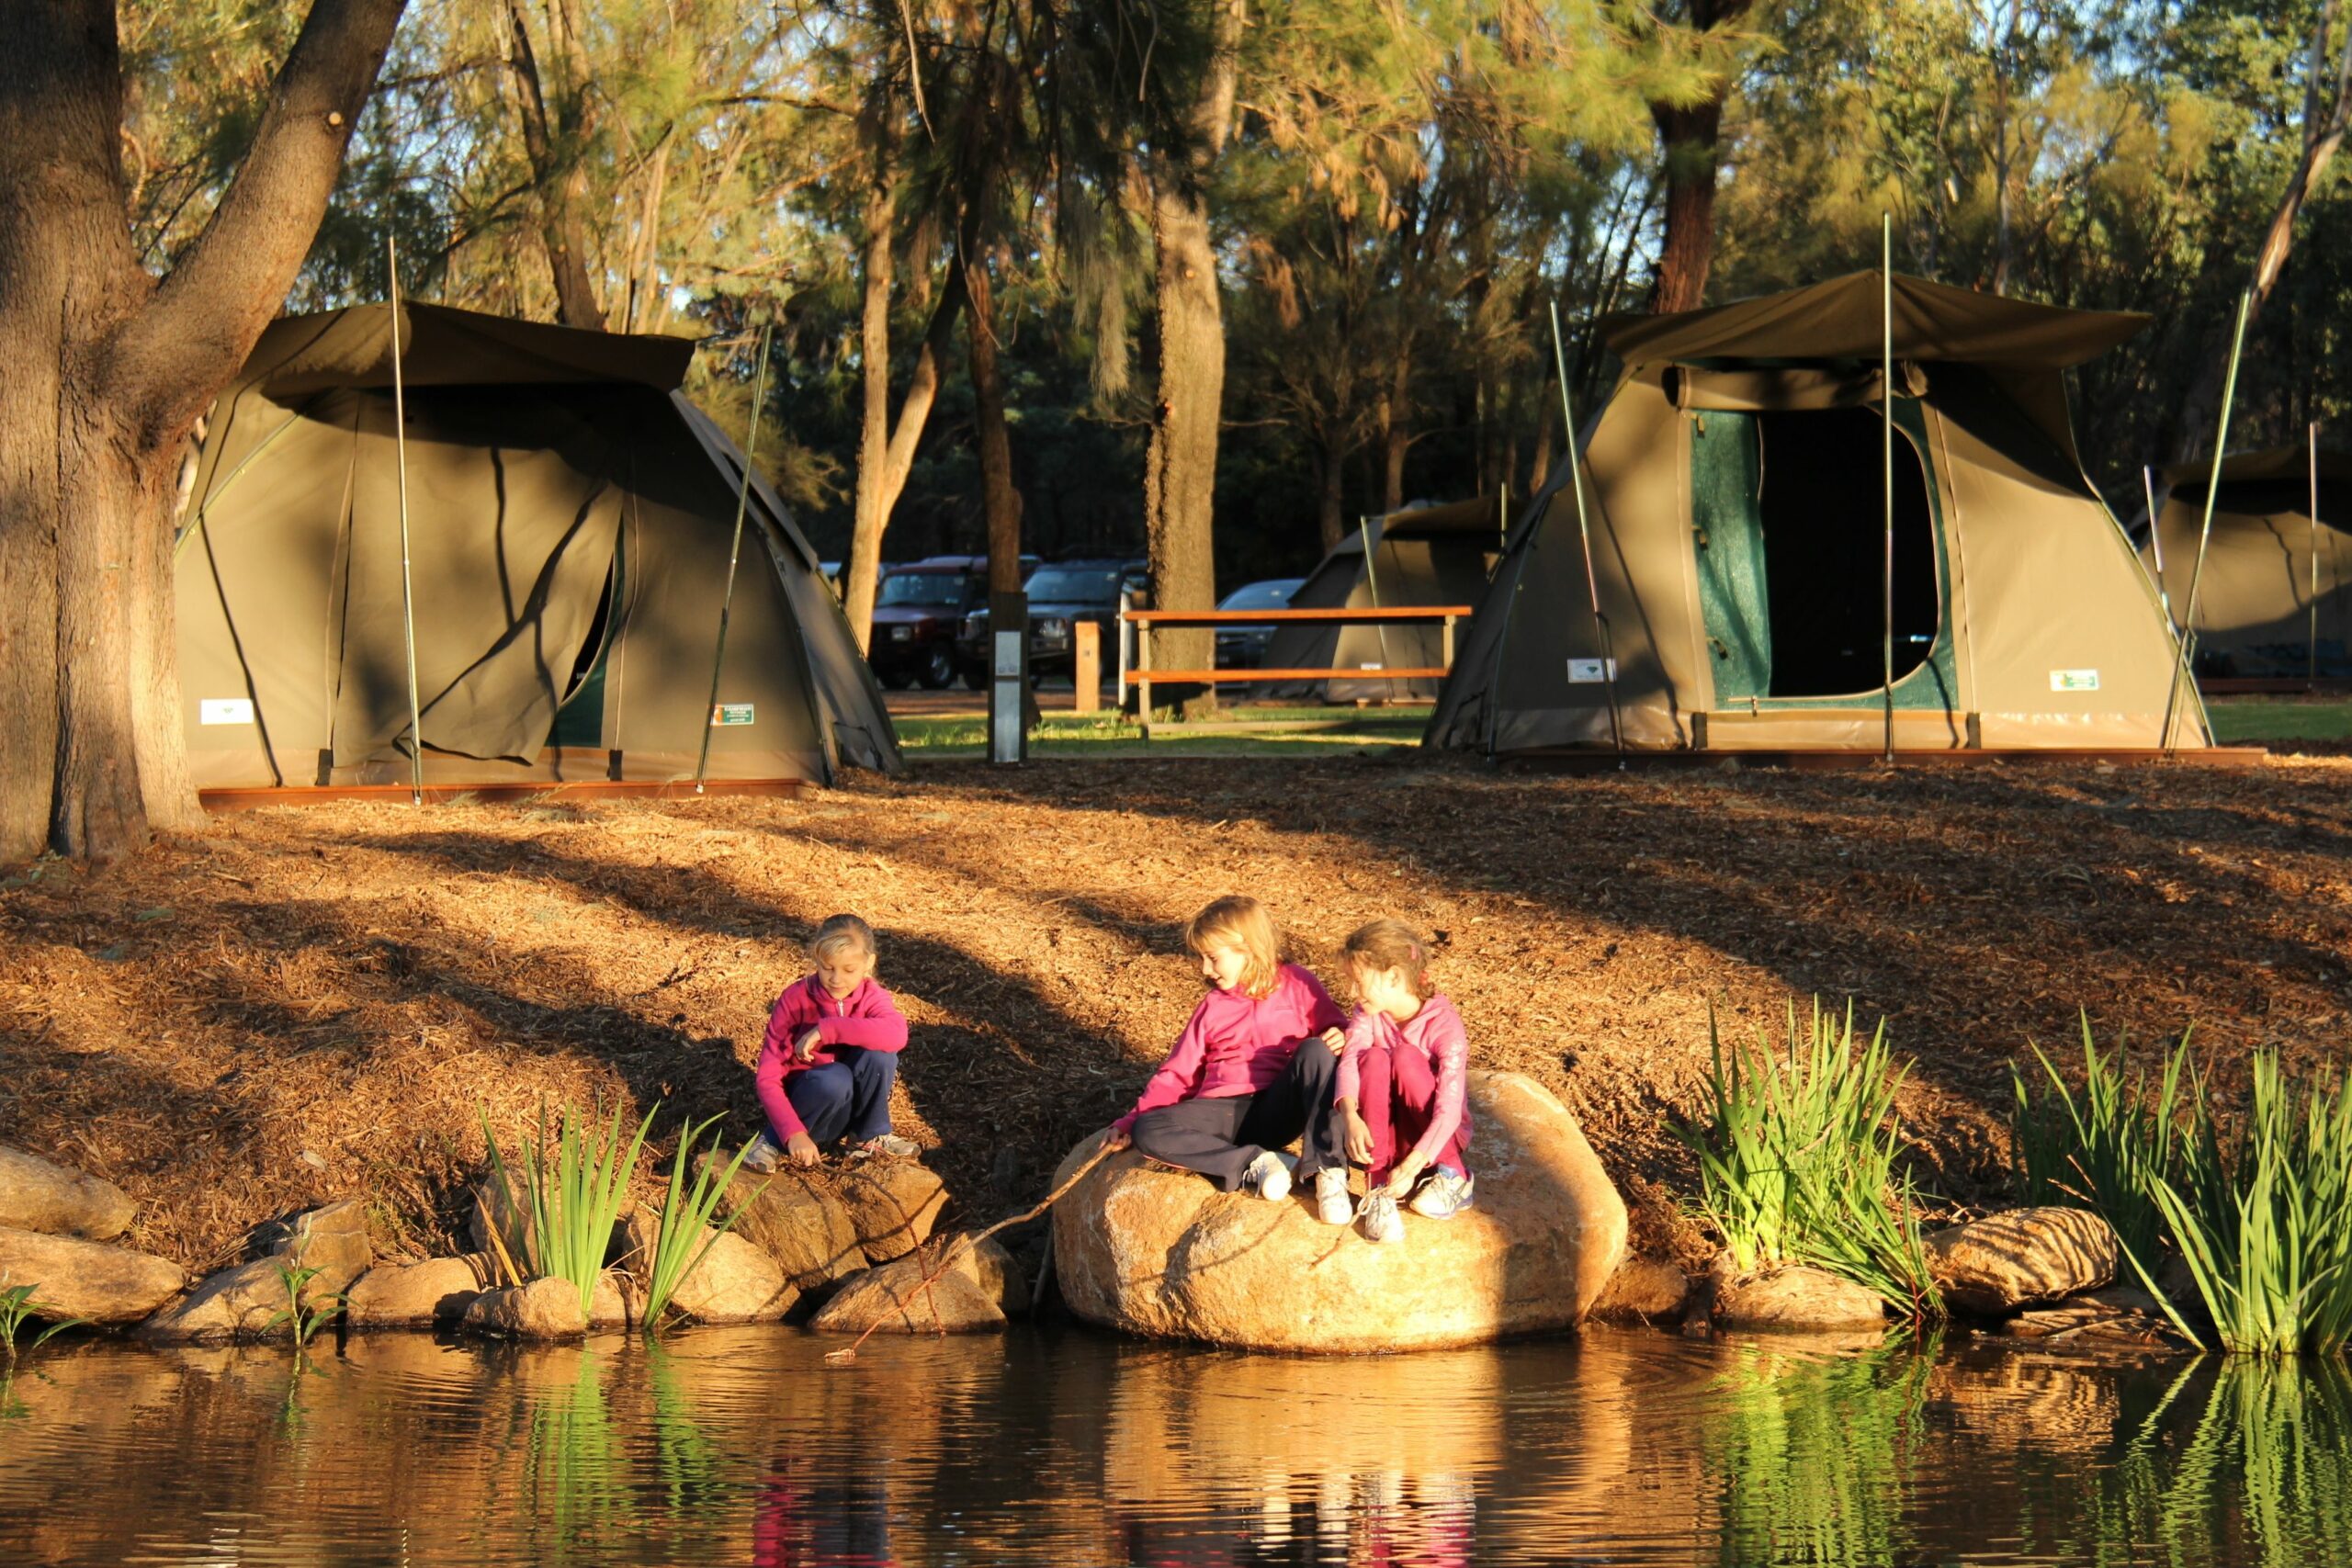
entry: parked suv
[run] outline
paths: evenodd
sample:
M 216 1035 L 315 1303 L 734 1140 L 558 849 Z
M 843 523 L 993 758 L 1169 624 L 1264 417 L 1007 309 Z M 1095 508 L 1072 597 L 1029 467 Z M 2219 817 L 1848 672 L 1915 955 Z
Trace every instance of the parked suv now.
M 1129 559 L 1091 559 L 1053 562 L 1041 567 L 1024 582 L 1029 612 L 1029 659 L 1032 677 L 1073 673 L 1076 625 L 1090 620 L 1099 627 L 1105 674 L 1115 666 L 1121 593 L 1125 592 L 1132 606 L 1145 604 L 1148 581 L 1147 562 Z M 957 648 L 957 658 L 967 680 L 977 686 L 986 682 L 989 662 L 988 611 L 984 604 L 965 619 Z
M 869 649 L 869 662 L 886 685 L 901 688 L 919 682 L 927 689 L 947 688 L 957 675 L 956 638 L 965 615 L 987 600 L 987 558 L 983 556 L 940 556 L 888 568 L 877 591 Z M 1024 572 L 1035 565 L 1035 558 L 1023 558 Z

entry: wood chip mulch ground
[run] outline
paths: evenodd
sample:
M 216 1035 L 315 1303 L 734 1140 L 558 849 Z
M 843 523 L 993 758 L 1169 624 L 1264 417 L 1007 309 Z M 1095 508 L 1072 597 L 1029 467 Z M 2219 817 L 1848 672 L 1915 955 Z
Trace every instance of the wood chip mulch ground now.
M 2248 1048 L 2276 1043 L 2293 1065 L 2317 1066 L 2346 1043 L 2352 1000 L 2352 760 L 2277 761 L 2253 770 L 2049 766 L 1831 774 L 1750 771 L 1545 776 L 1416 757 L 1395 760 L 937 765 L 786 801 L 285 808 L 238 816 L 110 868 L 43 862 L 0 874 L 0 1138 L 116 1179 L 142 1203 L 133 1242 L 203 1268 L 259 1220 L 337 1195 L 368 1197 L 386 1246 L 421 1253 L 447 1247 L 483 1156 L 479 1117 L 519 1130 L 543 1101 L 660 1101 L 665 1146 L 680 1115 L 725 1114 L 731 1140 L 757 1125 L 749 1072 L 768 1000 L 802 970 L 797 945 L 825 914 L 854 909 L 884 932 L 883 974 L 917 1029 L 901 1077 L 899 1129 L 925 1145 L 966 1217 L 984 1221 L 1035 1198 L 1063 1149 L 1125 1107 L 1200 994 L 1176 930 L 1209 897 L 1242 890 L 1270 901 L 1305 959 L 1338 988 L 1337 945 L 1360 920 L 1393 913 L 1430 931 L 1481 1064 L 1529 1072 L 1563 1096 L 1636 1204 L 1644 1246 L 1690 1251 L 1697 1238 L 1674 1213 L 1692 1177 L 1668 1119 L 1694 1106 L 1707 1064 L 1710 1006 L 1743 1039 L 1816 996 L 1888 1027 L 1913 1067 L 1902 1105 L 1924 1178 L 1959 1206 L 1996 1194 L 2005 1178 L 2009 1062 L 2029 1040 L 2071 1052 L 2084 1009 L 2102 1036 L 2153 1041 L 2191 1025 L 2228 1089 Z

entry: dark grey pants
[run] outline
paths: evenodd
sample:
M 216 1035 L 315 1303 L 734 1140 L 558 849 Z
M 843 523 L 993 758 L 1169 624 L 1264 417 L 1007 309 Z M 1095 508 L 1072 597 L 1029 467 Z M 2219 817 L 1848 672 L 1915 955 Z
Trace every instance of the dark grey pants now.
M 1330 1048 L 1317 1037 L 1301 1043 L 1281 1079 L 1252 1095 L 1193 1099 L 1145 1112 L 1132 1125 L 1133 1146 L 1156 1161 L 1207 1175 L 1222 1191 L 1237 1190 L 1247 1168 L 1266 1149 L 1280 1149 L 1299 1138 L 1302 1150 L 1295 1174 L 1302 1182 L 1325 1167 L 1346 1170 L 1342 1125 L 1332 1102 L 1338 1062 Z

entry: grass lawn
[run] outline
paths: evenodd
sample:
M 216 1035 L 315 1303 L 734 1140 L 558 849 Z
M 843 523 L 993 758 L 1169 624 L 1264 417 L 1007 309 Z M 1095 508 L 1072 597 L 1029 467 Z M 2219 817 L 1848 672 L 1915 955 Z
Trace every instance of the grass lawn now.
M 2219 741 L 2233 744 L 2310 741 L 2352 743 L 2352 700 L 2283 696 L 2248 696 L 2209 700 L 2207 706 Z
M 1237 723 L 1298 724 L 1300 728 L 1229 733 L 1174 731 L 1147 742 L 1140 729 L 1121 714 L 1047 713 L 1031 738 L 1030 755 L 1041 758 L 1253 756 L 1323 756 L 1383 753 L 1418 746 L 1430 709 L 1425 706 L 1367 709 L 1248 705 L 1227 709 L 1223 718 Z M 985 755 L 988 722 L 981 715 L 933 716 L 901 715 L 893 718 L 902 750 L 910 760 L 974 759 Z

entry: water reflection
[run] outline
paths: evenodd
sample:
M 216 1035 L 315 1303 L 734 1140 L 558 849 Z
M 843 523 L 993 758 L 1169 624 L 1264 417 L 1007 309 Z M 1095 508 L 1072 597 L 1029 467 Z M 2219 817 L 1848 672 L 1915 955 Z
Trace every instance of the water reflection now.
M 411 1336 L 360 1339 L 299 1373 L 287 1351 L 81 1347 L 30 1357 L 0 1396 L 0 1558 L 67 1563 L 740 1562 L 803 1568 L 874 1564 L 1300 1564 L 1432 1568 L 1494 1562 L 2284 1564 L 2352 1559 L 2352 1379 L 2341 1365 L 2165 1359 L 2118 1365 L 1979 1345 L 1692 1344 L 1643 1333 L 1389 1358 L 1326 1360 L 1146 1347 L 1076 1333 L 979 1340 L 868 1342 L 854 1367 L 827 1368 L 823 1343 L 786 1329 L 747 1328 L 530 1351 L 444 1345 Z

